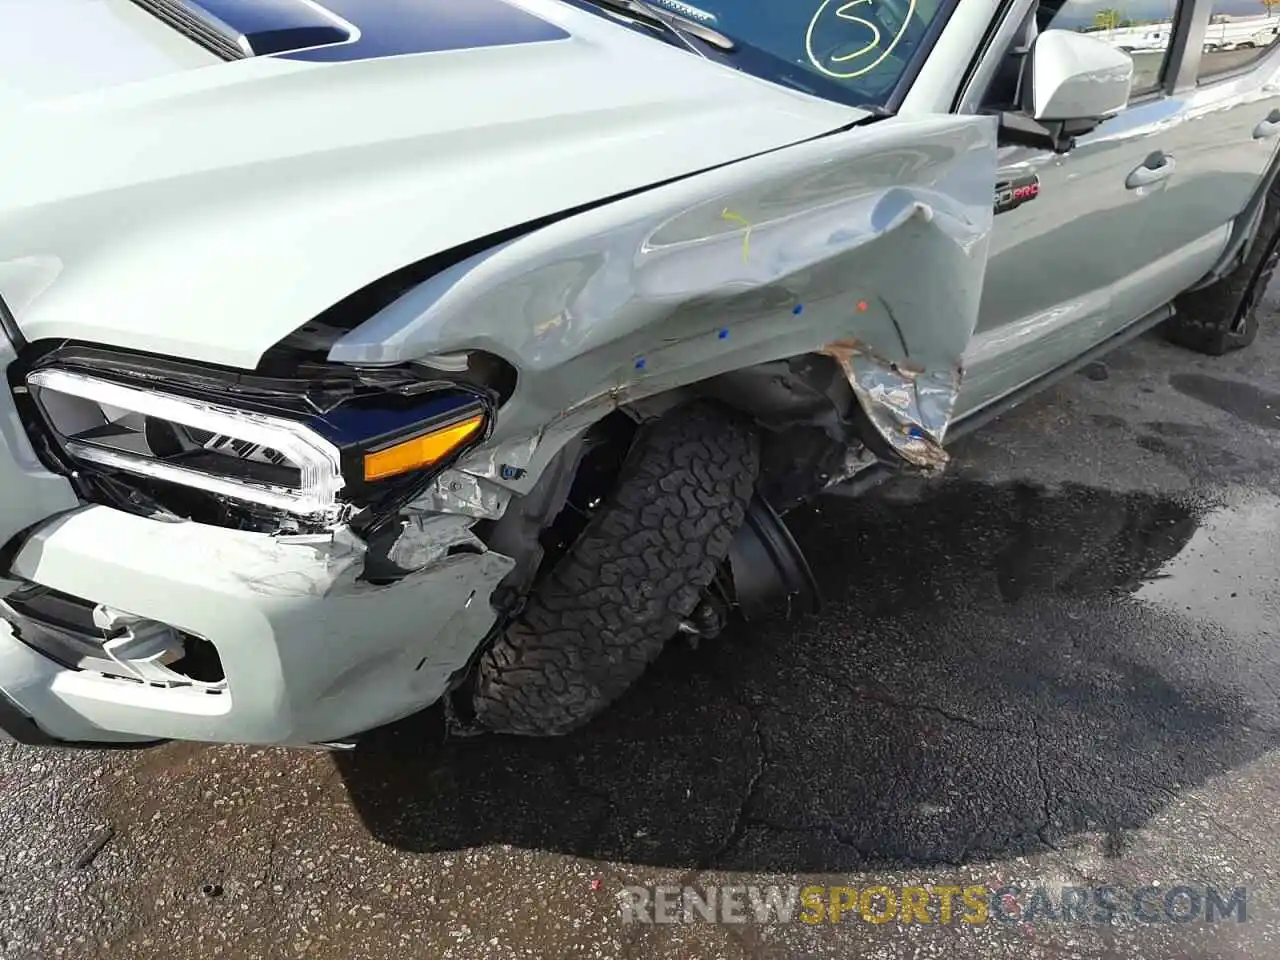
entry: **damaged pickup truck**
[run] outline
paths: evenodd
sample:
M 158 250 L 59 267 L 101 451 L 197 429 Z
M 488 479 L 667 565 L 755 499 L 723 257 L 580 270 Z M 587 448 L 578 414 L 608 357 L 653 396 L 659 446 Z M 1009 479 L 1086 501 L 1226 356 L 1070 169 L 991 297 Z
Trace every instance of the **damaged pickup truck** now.
M 815 602 L 809 569 L 779 516 L 828 489 L 855 491 L 887 470 L 941 470 L 947 442 L 1078 364 L 1157 324 L 1184 346 L 1220 354 L 1255 337 L 1257 301 L 1274 268 L 1280 213 L 1273 154 L 1280 123 L 1280 54 L 1273 46 L 1214 62 L 1201 43 L 1215 0 L 1183 0 L 1167 48 L 1140 62 L 1086 31 L 1094 9 L 1084 0 L 76 0 L 0 0 L 0 319 L 6 386 L 0 393 L 0 728 L 19 741 L 111 746 L 170 739 L 333 746 L 444 699 L 462 723 L 513 734 L 559 734 L 580 726 L 618 697 L 676 635 L 713 636 L 729 618 Z

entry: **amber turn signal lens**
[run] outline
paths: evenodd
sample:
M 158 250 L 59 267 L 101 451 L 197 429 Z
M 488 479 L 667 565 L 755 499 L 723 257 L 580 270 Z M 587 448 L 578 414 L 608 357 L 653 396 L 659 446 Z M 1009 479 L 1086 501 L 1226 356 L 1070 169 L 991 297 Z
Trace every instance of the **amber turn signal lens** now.
M 479 414 L 465 420 L 401 442 L 382 450 L 365 454 L 364 460 L 364 481 L 375 481 L 416 470 L 434 463 L 458 448 L 476 433 L 484 424 L 484 414 Z

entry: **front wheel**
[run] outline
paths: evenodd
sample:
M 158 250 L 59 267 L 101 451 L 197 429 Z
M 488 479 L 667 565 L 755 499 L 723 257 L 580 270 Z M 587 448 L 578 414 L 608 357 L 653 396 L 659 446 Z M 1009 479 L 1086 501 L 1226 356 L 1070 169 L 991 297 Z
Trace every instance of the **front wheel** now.
M 560 735 L 587 723 L 635 682 L 693 611 L 723 563 L 752 497 L 759 468 L 759 441 L 753 424 L 730 411 L 702 402 L 677 409 L 640 431 L 627 455 L 614 486 L 591 515 L 583 531 L 533 591 L 520 615 L 479 659 L 472 698 L 476 721 L 493 731 L 524 735 Z

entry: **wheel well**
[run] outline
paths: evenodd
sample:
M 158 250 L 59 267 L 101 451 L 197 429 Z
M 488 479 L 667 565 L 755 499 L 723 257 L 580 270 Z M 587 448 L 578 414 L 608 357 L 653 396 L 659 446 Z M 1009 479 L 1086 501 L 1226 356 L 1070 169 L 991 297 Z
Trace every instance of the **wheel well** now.
M 673 407 L 697 399 L 712 400 L 751 418 L 760 430 L 761 448 L 760 492 L 777 510 L 785 512 L 830 484 L 849 476 L 851 459 L 883 445 L 857 401 L 851 387 L 835 358 L 822 354 L 805 354 L 731 371 L 643 401 L 625 408 L 633 417 L 643 420 L 659 416 Z
M 490 548 L 517 560 L 495 595 L 495 605 L 510 612 L 580 531 L 591 503 L 610 488 L 642 424 L 663 418 L 673 410 L 696 401 L 709 401 L 733 410 L 755 423 L 760 439 L 759 493 L 779 512 L 785 512 L 860 469 L 882 445 L 837 362 L 827 355 L 805 354 L 729 372 L 631 403 L 605 416 L 567 444 L 552 459 L 529 494 L 514 499 L 500 520 L 477 523 L 475 531 Z
M 496 590 L 492 601 L 498 609 L 510 612 L 515 609 L 544 570 L 555 561 L 580 530 L 583 506 L 597 495 L 595 488 L 608 485 L 610 471 L 616 475 L 638 428 L 638 420 L 623 411 L 614 411 L 564 445 L 546 466 L 532 489 L 525 495 L 513 499 L 499 520 L 478 522 L 473 529 L 489 548 L 515 559 L 515 565 Z

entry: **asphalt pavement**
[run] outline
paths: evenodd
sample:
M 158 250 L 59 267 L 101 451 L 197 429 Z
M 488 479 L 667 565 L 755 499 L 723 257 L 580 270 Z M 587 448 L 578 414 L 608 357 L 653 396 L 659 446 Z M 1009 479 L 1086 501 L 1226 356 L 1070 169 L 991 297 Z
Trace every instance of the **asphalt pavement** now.
M 1280 791 L 1280 586 L 1280 317 L 1271 317 L 1251 351 L 1208 360 L 1145 337 L 959 443 L 944 479 L 894 481 L 861 500 L 829 498 L 790 517 L 827 595 L 821 615 L 734 629 L 696 649 L 675 643 L 633 692 L 586 732 L 560 739 L 446 738 L 438 714 L 414 717 L 349 754 L 176 744 L 139 752 L 92 753 L 0 746 L 0 957 L 329 958 L 645 957 L 1262 958 L 1280 955 L 1280 840 L 1273 822 Z M 641 885 L 690 888 L 699 896 L 765 884 L 816 888 L 807 917 L 664 923 L 624 922 L 619 903 Z M 939 903 L 877 923 L 904 886 L 993 890 L 999 917 L 942 920 Z M 1100 918 L 1065 909 L 1066 889 L 1145 890 L 1151 914 Z M 1242 899 L 1211 921 L 1205 914 L 1209 890 Z M 879 893 L 833 922 L 829 906 L 855 904 L 868 887 Z

